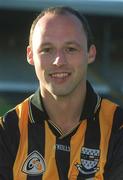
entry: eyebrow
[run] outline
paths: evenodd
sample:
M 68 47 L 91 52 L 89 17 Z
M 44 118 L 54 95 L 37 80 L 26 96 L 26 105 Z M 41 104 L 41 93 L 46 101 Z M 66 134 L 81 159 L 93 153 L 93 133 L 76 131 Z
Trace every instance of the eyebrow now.
M 52 45 L 52 43 L 48 42 L 44 43 L 43 44 L 42 42 L 41 47 Z
M 81 48 L 82 47 L 81 44 L 80 44 L 75 41 L 69 41 L 64 43 L 67 45 L 75 45 Z M 45 42 L 43 43 L 42 43 L 40 47 L 44 47 L 53 45 L 53 43 L 49 42 Z
M 75 41 L 71 41 L 66 43 L 68 45 L 76 45 L 80 47 L 81 47 L 81 44 L 80 44 Z
M 80 49 L 84 47 L 81 46 L 83 45 L 75 41 L 69 41 L 71 42 L 67 42 L 66 45 L 71 46 L 75 46 Z

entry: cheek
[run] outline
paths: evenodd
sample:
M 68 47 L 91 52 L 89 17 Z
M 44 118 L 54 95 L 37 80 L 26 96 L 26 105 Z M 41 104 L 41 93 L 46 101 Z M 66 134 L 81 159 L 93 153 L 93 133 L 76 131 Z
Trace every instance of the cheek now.
M 41 81 L 45 81 L 43 80 L 47 78 L 47 72 L 49 68 L 49 64 L 48 61 L 47 61 L 38 55 L 37 54 L 34 58 L 34 62 L 35 70 L 37 76 L 40 82 Z
M 41 69 L 45 69 L 47 67 L 48 63 L 43 57 L 42 59 L 42 56 L 37 54 L 35 55 L 34 55 L 33 59 L 34 57 L 34 62 L 35 68 L 41 70 Z
M 87 66 L 87 61 L 88 63 L 87 57 L 82 55 L 81 55 L 74 57 L 72 61 L 71 60 L 71 64 L 75 67 L 79 68 L 82 67 L 80 68 L 84 67 L 83 68 Z
M 72 65 L 77 76 L 81 76 L 79 77 L 85 76 L 85 75 L 87 72 L 87 65 L 88 67 L 87 59 L 82 57 L 78 58 L 80 59 L 76 59 L 76 61 L 74 61 L 73 65 Z

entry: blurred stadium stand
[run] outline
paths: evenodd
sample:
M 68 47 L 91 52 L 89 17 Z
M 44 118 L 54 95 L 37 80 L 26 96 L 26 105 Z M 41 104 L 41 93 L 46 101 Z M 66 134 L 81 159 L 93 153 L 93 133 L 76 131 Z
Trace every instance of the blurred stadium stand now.
M 97 57 L 95 63 L 89 66 L 88 79 L 93 83 L 94 87 L 99 93 L 105 97 L 108 97 L 123 106 L 123 52 L 122 48 L 123 38 L 123 0 L 56 0 L 0 0 L 0 22 L 1 26 L 0 31 L 0 108 L 3 101 L 9 102 L 14 105 L 19 102 L 34 91 L 38 87 L 38 83 L 34 72 L 34 68 L 26 63 L 26 47 L 28 44 L 28 37 L 30 28 L 32 21 L 35 17 L 43 8 L 51 6 L 64 5 L 68 5 L 77 9 L 81 12 L 86 16 L 88 20 L 94 35 L 97 48 Z

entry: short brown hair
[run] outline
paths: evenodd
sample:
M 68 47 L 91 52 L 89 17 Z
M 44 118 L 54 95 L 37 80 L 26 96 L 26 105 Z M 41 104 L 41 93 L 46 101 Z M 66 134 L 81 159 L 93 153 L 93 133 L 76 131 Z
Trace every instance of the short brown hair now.
M 93 44 L 93 38 L 91 30 L 87 21 L 85 17 L 76 10 L 72 8 L 68 7 L 64 7 L 64 6 L 62 7 L 51 7 L 44 10 L 39 14 L 33 22 L 30 30 L 29 40 L 29 44 L 31 47 L 32 43 L 32 37 L 34 30 L 35 27 L 39 19 L 45 15 L 45 14 L 50 13 L 58 15 L 64 15 L 68 13 L 73 15 L 77 17 L 81 22 L 87 38 L 87 42 L 88 48 L 89 50 L 90 45 Z

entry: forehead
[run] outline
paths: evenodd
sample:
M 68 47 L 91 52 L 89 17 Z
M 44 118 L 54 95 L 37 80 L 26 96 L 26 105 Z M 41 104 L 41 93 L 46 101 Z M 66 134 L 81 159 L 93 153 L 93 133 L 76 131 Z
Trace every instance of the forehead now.
M 58 14 L 47 12 L 49 13 L 44 14 L 44 16 L 43 16 L 38 20 L 37 25 L 41 23 L 42 23 L 46 24 L 50 22 L 51 23 L 52 23 L 58 19 L 62 21 L 65 20 L 63 21 L 67 20 L 66 21 L 68 20 L 69 22 L 74 24 L 75 25 L 80 25 L 82 28 L 82 24 L 80 20 L 80 19 L 73 14 L 65 12 L 67 13 L 63 14 Z
M 49 13 L 48 13 L 44 15 L 44 16 L 40 18 L 35 27 L 32 38 L 33 46 L 35 45 L 33 44 L 38 44 L 35 46 L 37 46 L 43 43 L 49 42 L 53 43 L 62 44 L 66 43 L 68 41 L 75 41 L 82 42 L 83 40 L 86 41 L 86 37 L 81 21 L 74 15 L 70 14 L 60 15 Z
M 54 29 L 58 31 L 60 29 L 66 28 L 65 29 L 67 30 L 71 28 L 71 30 L 77 30 L 81 31 L 82 34 L 83 30 L 83 26 L 81 22 L 75 15 L 68 13 L 64 14 L 60 14 L 46 13 L 44 16 L 39 19 L 34 29 L 34 32 L 38 30 L 36 29 L 41 29 L 39 30 L 43 33 L 45 31 L 51 31 L 53 29 L 54 31 Z M 57 27 L 57 29 L 54 28 Z

